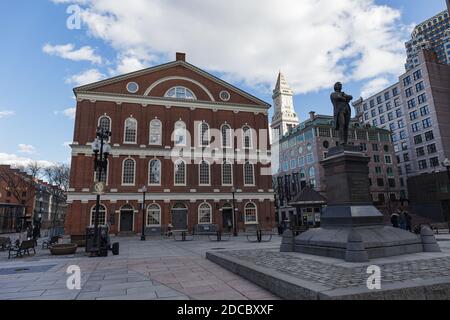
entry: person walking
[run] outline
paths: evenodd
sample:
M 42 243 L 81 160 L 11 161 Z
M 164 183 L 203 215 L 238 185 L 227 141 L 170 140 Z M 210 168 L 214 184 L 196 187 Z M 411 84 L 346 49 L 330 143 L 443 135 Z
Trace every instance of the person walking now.
M 391 218 L 391 223 L 394 228 L 399 228 L 399 214 L 397 212 L 393 212 L 395 213 L 392 213 Z

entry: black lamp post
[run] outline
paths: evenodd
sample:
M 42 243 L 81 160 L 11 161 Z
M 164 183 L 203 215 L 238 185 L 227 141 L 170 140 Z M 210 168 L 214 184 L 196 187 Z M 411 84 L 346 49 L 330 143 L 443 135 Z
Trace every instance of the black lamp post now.
M 235 197 L 236 189 L 237 188 L 233 187 L 231 189 L 232 194 L 233 208 L 233 236 L 238 236 L 237 227 L 237 222 L 236 213 L 237 207 L 236 209 Z
M 146 240 L 145 233 L 145 216 L 146 202 L 145 198 L 147 190 L 146 186 L 144 185 L 142 189 L 143 196 L 142 211 L 142 226 L 141 241 L 145 241 Z
M 96 175 L 97 182 L 101 182 L 102 178 L 102 173 L 107 171 L 107 159 L 111 151 L 111 147 L 107 142 L 111 135 L 111 131 L 98 127 L 96 134 L 96 138 L 92 144 L 92 149 L 94 153 L 94 170 L 97 174 Z M 99 255 L 99 239 L 98 235 L 99 227 L 99 217 L 100 199 L 100 195 L 98 192 L 96 199 L 96 205 L 94 223 L 94 233 L 93 244 L 90 251 L 90 256 L 94 257 Z

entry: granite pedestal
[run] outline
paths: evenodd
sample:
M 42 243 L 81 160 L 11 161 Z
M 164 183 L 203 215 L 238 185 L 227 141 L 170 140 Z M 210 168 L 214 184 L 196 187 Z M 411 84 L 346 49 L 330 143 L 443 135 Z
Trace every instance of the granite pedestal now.
M 321 228 L 310 230 L 294 238 L 287 233 L 281 247 L 282 252 L 292 251 L 335 258 L 344 259 L 349 262 L 365 262 L 371 259 L 422 252 L 436 252 L 440 250 L 433 235 L 428 230 L 424 229 L 421 236 L 404 230 L 384 225 L 383 215 L 373 206 L 368 178 L 369 172 L 369 157 L 360 152 L 359 147 L 349 146 L 343 146 L 330 149 L 327 159 L 321 163 L 325 171 L 325 179 L 327 186 L 327 193 L 328 205 L 321 216 Z

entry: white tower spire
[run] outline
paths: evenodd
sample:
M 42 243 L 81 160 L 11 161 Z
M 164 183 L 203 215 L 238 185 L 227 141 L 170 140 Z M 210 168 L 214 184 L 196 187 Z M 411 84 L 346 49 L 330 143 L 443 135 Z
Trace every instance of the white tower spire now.
M 288 132 L 294 127 L 299 125 L 299 120 L 295 112 L 293 102 L 293 98 L 294 92 L 290 87 L 288 83 L 284 74 L 280 70 L 278 77 L 277 82 L 273 91 L 274 114 L 272 120 L 271 127 L 273 131 L 272 136 L 275 140 L 277 136 L 281 137 Z

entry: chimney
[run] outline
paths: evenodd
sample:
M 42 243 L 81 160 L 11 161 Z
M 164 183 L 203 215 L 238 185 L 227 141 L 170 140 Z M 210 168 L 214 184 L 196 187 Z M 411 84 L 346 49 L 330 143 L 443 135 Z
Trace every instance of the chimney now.
M 316 115 L 314 111 L 310 111 L 309 113 L 310 117 L 310 120 L 314 120 L 315 116 Z
M 176 55 L 176 61 L 184 61 L 185 63 L 186 59 L 186 54 L 184 53 L 177 52 Z

